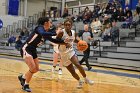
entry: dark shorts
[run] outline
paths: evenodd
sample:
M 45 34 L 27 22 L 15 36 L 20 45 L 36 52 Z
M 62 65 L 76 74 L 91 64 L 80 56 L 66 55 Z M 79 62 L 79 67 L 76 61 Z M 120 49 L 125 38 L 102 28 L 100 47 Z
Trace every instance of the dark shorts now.
M 35 59 L 39 56 L 37 56 L 37 52 L 36 48 L 30 47 L 27 46 L 24 52 L 23 51 L 22 47 L 20 51 L 22 57 L 25 56 L 27 56 L 27 53 L 33 57 L 33 59 Z

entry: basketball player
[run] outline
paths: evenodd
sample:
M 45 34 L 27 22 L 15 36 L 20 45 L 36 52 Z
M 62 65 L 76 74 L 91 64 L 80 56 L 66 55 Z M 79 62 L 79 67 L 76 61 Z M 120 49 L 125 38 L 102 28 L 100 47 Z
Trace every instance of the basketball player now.
M 21 56 L 22 56 L 26 63 L 29 68 L 29 71 L 26 72 L 26 74 L 18 76 L 18 78 L 22 86 L 22 89 L 27 92 L 31 92 L 31 90 L 29 86 L 29 83 L 34 73 L 38 72 L 39 68 L 39 60 L 38 60 L 36 48 L 48 39 L 49 40 L 52 42 L 60 44 L 60 43 L 65 44 L 67 43 L 64 43 L 64 40 L 58 39 L 54 39 L 50 36 L 52 36 L 56 35 L 56 32 L 52 31 L 54 32 L 50 31 L 50 28 L 51 24 L 48 17 L 41 17 L 43 18 L 39 18 L 38 22 L 38 26 L 35 29 L 29 36 L 29 37 L 25 42 L 22 47 L 20 53 L 21 51 Z
M 73 20 L 67 19 L 64 21 L 64 29 L 61 31 L 63 32 L 58 34 L 62 34 L 58 36 L 60 37 L 56 36 L 59 38 L 66 39 L 64 38 L 69 38 L 70 41 L 67 43 L 70 43 L 72 46 L 69 48 L 63 45 L 59 45 L 59 50 L 61 57 L 61 58 L 63 62 L 64 66 L 66 66 L 66 67 L 73 77 L 78 81 L 79 81 L 77 88 L 81 88 L 83 87 L 83 83 L 80 79 L 80 78 L 76 72 L 75 71 L 73 64 L 76 66 L 84 78 L 85 82 L 88 84 L 92 85 L 94 82 L 88 79 L 85 72 L 83 68 L 79 63 L 78 58 L 74 50 L 73 45 L 74 41 L 77 43 L 80 39 L 76 37 L 75 31 L 73 30 L 71 30 L 73 22 L 71 21 Z
M 58 44 L 51 42 L 51 43 L 53 46 L 54 51 L 53 54 L 53 63 L 52 72 L 55 72 L 57 63 L 60 56 L 58 48 Z M 61 75 L 62 75 L 62 69 L 63 65 L 60 57 L 59 68 L 58 74 Z M 57 27 L 56 30 L 56 34 L 60 33 L 58 32 L 62 30 L 62 28 L 61 27 Z M 56 36 L 52 36 L 52 38 L 56 38 Z

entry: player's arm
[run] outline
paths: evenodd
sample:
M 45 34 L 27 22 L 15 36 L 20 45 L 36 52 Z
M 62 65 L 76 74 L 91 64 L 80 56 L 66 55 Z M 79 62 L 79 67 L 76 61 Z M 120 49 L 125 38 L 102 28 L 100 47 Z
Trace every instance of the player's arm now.
M 45 37 L 45 39 L 57 44 L 60 44 L 65 45 L 67 44 L 63 41 L 65 40 L 59 39 L 55 39 L 50 36 L 46 36 L 48 37 Z
M 54 43 L 63 45 L 67 45 L 69 44 L 65 42 L 67 42 L 66 38 L 64 41 L 62 38 L 63 34 L 62 33 L 58 33 L 56 37 L 56 39 L 52 38 L 52 36 L 45 36 L 45 40 L 46 39 Z
M 56 44 L 50 41 L 50 45 L 55 46 Z M 56 39 L 56 36 L 52 36 L 52 38 Z
M 63 31 L 59 31 L 59 33 L 57 33 L 56 38 L 58 40 L 62 40 L 62 39 L 64 32 Z M 64 40 L 65 44 L 63 45 L 66 45 L 67 49 L 68 48 L 72 46 L 69 42 L 68 44 L 69 40 L 69 38 L 65 38 Z
M 41 26 L 37 28 L 37 33 L 38 33 L 43 36 L 55 36 L 57 34 L 54 32 L 46 32 L 42 26 Z
M 63 36 L 64 32 L 63 31 L 59 31 L 59 33 L 57 33 L 56 38 L 56 39 L 61 40 Z M 66 38 L 64 40 L 65 43 L 69 42 L 69 40 L 70 39 Z
M 50 42 L 50 45 L 54 46 L 55 44 L 52 42 Z
M 56 39 L 62 39 L 62 37 L 64 33 L 63 31 L 59 31 L 56 36 Z

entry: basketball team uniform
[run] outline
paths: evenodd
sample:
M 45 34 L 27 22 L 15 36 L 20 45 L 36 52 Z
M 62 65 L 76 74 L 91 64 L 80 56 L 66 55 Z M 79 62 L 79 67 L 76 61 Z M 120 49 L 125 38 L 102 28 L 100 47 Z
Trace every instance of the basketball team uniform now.
M 66 29 L 61 30 L 64 32 L 62 38 L 62 39 L 69 38 L 70 40 L 71 41 L 67 43 L 70 43 L 72 46 L 69 48 L 68 48 L 64 45 L 59 45 L 58 50 L 59 48 L 59 52 L 61 56 L 61 60 L 62 60 L 64 66 L 69 66 L 71 63 L 70 59 L 71 59 L 74 54 L 75 56 L 75 52 L 73 46 L 73 45 L 75 38 L 75 32 L 76 31 L 72 30 L 71 31 L 72 36 L 69 36 L 65 30 Z
M 64 40 L 60 40 L 54 39 L 50 36 L 53 36 L 57 34 L 53 32 L 46 32 L 43 26 L 39 26 L 37 27 L 36 27 L 34 31 L 33 31 L 25 42 L 22 46 L 20 51 L 21 55 L 23 58 L 31 56 L 33 57 L 33 59 L 37 58 L 37 52 L 36 48 L 41 45 L 46 41 L 44 40 L 48 40 L 52 42 L 56 43 L 60 42 L 58 43 L 64 43 Z
M 60 45 L 52 42 L 51 42 L 53 46 L 53 49 L 55 53 L 59 53 L 58 46 Z M 55 39 L 56 37 L 57 36 L 53 36 L 51 37 Z

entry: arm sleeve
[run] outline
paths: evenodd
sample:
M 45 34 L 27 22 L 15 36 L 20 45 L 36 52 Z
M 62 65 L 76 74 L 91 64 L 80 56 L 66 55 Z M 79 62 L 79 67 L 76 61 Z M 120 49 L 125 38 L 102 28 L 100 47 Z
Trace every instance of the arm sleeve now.
M 46 40 L 48 40 L 54 43 L 59 44 L 65 44 L 64 40 L 60 39 L 59 38 L 55 39 L 50 36 L 44 38 L 46 38 Z
M 46 32 L 43 27 L 38 27 L 37 30 L 38 33 L 43 36 L 55 36 L 57 34 L 53 31 L 54 32 Z

